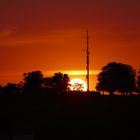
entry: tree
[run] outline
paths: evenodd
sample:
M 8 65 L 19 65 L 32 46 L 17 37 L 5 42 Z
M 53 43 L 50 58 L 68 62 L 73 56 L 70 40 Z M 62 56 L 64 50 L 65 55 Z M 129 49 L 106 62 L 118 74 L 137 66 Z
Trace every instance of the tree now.
M 43 87 L 48 89 L 52 89 L 53 88 L 52 77 L 45 77 L 43 80 Z
M 140 71 L 139 69 L 137 80 L 137 92 L 140 93 Z
M 74 91 L 83 91 L 84 89 L 84 85 L 83 84 L 75 83 L 71 86 L 71 89 Z
M 5 95 L 12 95 L 17 94 L 19 90 L 17 84 L 11 83 L 6 83 L 8 84 L 4 86 L 3 89 Z
M 2 85 L 0 85 L 0 94 L 1 96 L 4 92 L 4 89 Z
M 109 63 L 105 66 L 102 69 L 98 76 L 97 75 L 98 82 L 96 86 L 96 90 L 99 91 L 107 91 L 111 95 L 116 91 L 120 92 L 121 94 L 132 93 L 134 90 L 135 92 L 135 71 L 132 66 L 125 64 L 113 62 Z
M 29 93 L 37 94 L 41 92 L 42 92 L 42 87 L 43 79 L 43 75 L 41 71 L 33 71 L 31 72 L 25 73 L 23 74 L 24 80 L 24 87 L 23 85 L 24 92 Z
M 64 74 L 60 72 L 57 73 L 56 72 L 52 78 L 52 80 L 53 88 L 57 91 L 61 91 L 59 92 L 63 91 L 67 91 L 68 90 L 69 82 L 70 81 L 69 78 L 68 74 Z

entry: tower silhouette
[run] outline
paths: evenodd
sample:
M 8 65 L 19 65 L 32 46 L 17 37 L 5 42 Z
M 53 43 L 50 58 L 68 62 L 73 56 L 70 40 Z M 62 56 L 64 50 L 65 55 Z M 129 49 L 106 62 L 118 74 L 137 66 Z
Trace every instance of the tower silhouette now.
M 87 29 L 87 36 L 86 40 L 87 38 L 87 44 L 86 55 L 86 59 L 87 67 L 86 65 L 87 71 L 87 77 L 86 75 L 87 83 L 87 92 L 89 92 L 89 34 Z

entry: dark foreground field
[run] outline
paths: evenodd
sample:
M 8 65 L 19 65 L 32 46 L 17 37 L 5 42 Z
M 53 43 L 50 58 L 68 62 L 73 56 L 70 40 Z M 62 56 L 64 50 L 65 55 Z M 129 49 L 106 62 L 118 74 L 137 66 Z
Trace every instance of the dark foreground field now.
M 59 95 L 51 96 L 37 97 L 0 97 L 0 140 L 11 139 L 15 140 L 18 139 L 22 140 L 25 139 L 33 139 L 40 140 L 63 139 L 67 140 L 78 139 L 76 140 L 83 139 L 87 140 L 90 139 L 113 139 L 111 140 L 118 139 L 140 139 L 140 96 L 73 96 Z M 25 138 L 22 137 L 25 136 Z

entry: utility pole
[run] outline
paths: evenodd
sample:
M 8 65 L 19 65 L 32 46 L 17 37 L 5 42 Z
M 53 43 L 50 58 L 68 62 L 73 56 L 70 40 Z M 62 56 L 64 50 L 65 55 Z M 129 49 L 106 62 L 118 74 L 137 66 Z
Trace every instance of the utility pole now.
M 89 92 L 89 38 L 88 29 L 87 32 L 87 39 L 86 37 L 87 41 L 87 45 L 86 54 L 87 56 L 86 57 L 87 61 L 86 59 L 87 63 L 86 61 L 87 64 L 87 68 L 86 66 L 87 70 L 87 77 L 86 75 L 87 81 L 87 92 Z

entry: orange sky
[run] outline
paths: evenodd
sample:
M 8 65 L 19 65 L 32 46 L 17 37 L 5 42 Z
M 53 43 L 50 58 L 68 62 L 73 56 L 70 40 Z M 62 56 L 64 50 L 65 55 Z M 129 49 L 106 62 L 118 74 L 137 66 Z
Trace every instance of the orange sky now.
M 136 69 L 140 68 L 139 58 L 140 48 L 140 1 L 136 0 L 58 0 L 11 0 L 1 0 L 0 3 L 0 84 L 15 81 L 21 79 L 24 72 L 35 70 L 42 70 L 46 75 L 51 71 L 86 70 L 86 56 L 85 52 L 86 42 L 85 38 L 87 29 L 89 30 L 90 38 L 90 66 L 91 70 L 100 70 L 102 66 L 112 61 L 118 61 L 132 65 Z M 91 78 L 91 90 L 95 82 L 95 77 Z

